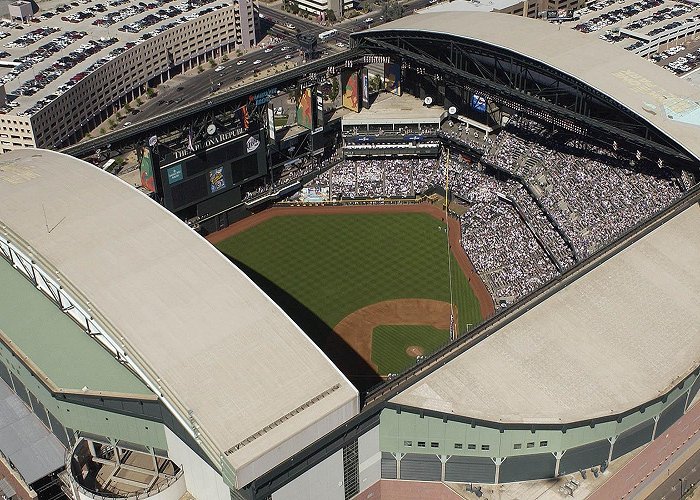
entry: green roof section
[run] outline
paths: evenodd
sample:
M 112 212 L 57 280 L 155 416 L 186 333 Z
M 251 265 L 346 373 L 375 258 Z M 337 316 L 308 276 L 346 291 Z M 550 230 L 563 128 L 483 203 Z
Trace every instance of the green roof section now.
M 0 295 L 0 329 L 58 388 L 81 391 L 85 386 L 91 391 L 96 391 L 138 395 L 153 395 L 144 383 L 118 361 L 104 348 L 86 334 L 81 328 L 6 260 L 0 257 L 0 281 L 2 288 Z

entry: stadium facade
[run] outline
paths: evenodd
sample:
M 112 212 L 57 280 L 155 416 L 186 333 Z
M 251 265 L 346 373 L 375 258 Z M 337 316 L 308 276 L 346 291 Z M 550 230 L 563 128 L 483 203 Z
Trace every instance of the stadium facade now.
M 700 321 L 696 305 L 700 288 L 700 194 L 695 187 L 664 212 L 638 226 L 528 298 L 484 323 L 468 336 L 367 395 L 361 408 L 358 392 L 306 335 L 234 265 L 172 214 L 140 192 L 81 160 L 46 150 L 22 150 L 0 156 L 0 271 L 5 291 L 0 302 L 0 375 L 11 390 L 3 405 L 18 397 L 36 416 L 16 424 L 51 430 L 40 438 L 47 461 L 25 460 L 3 449 L 2 466 L 12 466 L 27 488 L 43 477 L 58 474 L 76 498 L 127 497 L 138 492 L 157 498 L 179 498 L 186 491 L 198 498 L 350 498 L 373 487 L 380 479 L 496 483 L 555 477 L 611 462 L 659 436 L 693 404 L 700 388 L 700 340 L 693 333 Z M 404 89 L 418 97 L 445 95 L 444 107 L 471 102 L 474 93 L 487 97 L 487 105 L 552 116 L 564 128 L 579 128 L 600 141 L 695 171 L 700 157 L 693 118 L 698 99 L 691 87 L 633 55 L 526 19 L 502 15 L 449 13 L 415 16 L 360 35 L 354 42 L 384 55 L 402 56 Z M 442 73 L 444 80 L 431 80 L 421 68 L 441 68 L 447 56 L 463 52 L 463 67 Z M 593 43 L 599 61 L 577 52 L 580 43 Z M 466 95 L 450 97 L 459 76 Z M 443 44 L 441 53 L 430 54 L 434 42 Z M 584 102 L 568 99 L 578 91 Z M 423 49 L 411 50 L 420 39 Z

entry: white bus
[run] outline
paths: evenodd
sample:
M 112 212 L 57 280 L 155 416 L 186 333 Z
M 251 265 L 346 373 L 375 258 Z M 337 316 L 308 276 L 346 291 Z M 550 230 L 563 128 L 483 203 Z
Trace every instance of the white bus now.
M 336 29 L 333 29 L 326 31 L 319 34 L 318 37 L 321 41 L 324 41 L 333 38 L 338 35 L 338 30 Z

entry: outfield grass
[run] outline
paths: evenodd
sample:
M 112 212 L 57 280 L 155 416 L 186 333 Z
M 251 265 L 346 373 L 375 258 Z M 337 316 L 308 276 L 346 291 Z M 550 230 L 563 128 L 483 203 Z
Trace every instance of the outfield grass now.
M 444 345 L 449 341 L 449 331 L 437 329 L 431 326 L 423 325 L 382 325 L 374 328 L 372 339 L 372 359 L 381 375 L 387 375 L 391 373 L 400 373 L 409 367 L 415 364 L 415 357 L 409 356 L 405 350 L 410 346 L 418 346 L 422 348 L 425 355 L 429 355 Z
M 450 301 L 445 225 L 429 215 L 416 213 L 393 213 L 389 214 L 342 214 L 283 216 L 273 218 L 216 245 L 222 252 L 251 269 L 293 297 L 331 328 L 349 314 L 365 306 L 382 301 L 400 298 L 421 298 Z M 481 320 L 478 302 L 454 257 L 450 256 L 451 260 L 454 302 L 457 307 L 460 330 L 465 330 L 467 323 L 476 324 Z

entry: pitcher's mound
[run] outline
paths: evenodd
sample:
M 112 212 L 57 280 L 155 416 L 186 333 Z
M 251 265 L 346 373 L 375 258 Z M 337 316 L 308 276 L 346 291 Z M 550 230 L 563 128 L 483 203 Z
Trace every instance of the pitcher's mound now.
M 406 349 L 406 354 L 411 357 L 415 358 L 419 356 L 424 354 L 424 350 L 421 346 L 411 345 L 413 346 L 408 346 Z

